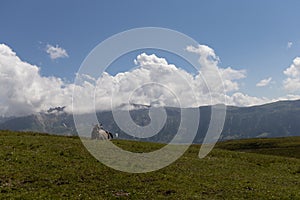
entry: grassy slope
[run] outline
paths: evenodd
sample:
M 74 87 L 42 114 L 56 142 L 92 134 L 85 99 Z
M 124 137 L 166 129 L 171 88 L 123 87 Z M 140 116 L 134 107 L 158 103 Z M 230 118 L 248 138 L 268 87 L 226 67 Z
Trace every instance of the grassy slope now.
M 197 155 L 200 147 L 196 145 L 190 147 L 184 156 L 171 165 L 158 171 L 144 174 L 132 174 L 116 171 L 105 166 L 92 157 L 83 146 L 78 138 L 46 135 L 30 133 L 19 133 L 0 131 L 0 199 L 104 199 L 163 199 L 167 198 L 174 199 L 300 199 L 300 137 L 280 139 L 262 139 L 221 142 L 205 159 L 199 159 Z M 160 148 L 161 144 L 143 143 L 128 141 L 113 141 L 118 145 L 132 151 L 139 152 Z

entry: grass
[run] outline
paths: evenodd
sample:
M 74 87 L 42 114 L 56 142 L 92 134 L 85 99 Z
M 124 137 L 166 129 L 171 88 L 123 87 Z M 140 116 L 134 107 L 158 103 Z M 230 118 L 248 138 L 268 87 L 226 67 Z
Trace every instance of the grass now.
M 218 147 L 221 148 L 229 150 L 245 152 L 249 152 L 270 155 L 274 155 L 286 157 L 292 157 L 300 159 L 300 137 L 286 137 L 284 138 L 269 138 L 251 139 L 247 139 L 236 141 L 229 141 L 223 142 L 218 144 Z
M 92 157 L 82 144 L 79 138 L 73 137 L 56 136 L 36 133 L 24 133 L 0 131 L 0 199 L 300 199 L 300 137 L 269 139 L 254 139 L 222 142 L 204 159 L 198 159 L 199 145 L 192 145 L 181 158 L 169 166 L 158 171 L 142 174 L 133 174 L 117 171 L 107 167 Z M 145 143 L 130 141 L 115 140 L 114 143 L 123 148 L 135 152 L 148 152 L 163 146 L 163 144 Z

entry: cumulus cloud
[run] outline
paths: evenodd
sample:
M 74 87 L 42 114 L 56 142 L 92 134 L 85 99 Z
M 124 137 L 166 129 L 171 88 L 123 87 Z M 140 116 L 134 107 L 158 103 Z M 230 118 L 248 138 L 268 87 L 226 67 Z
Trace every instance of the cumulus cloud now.
M 19 115 L 24 115 L 45 110 L 52 106 L 63 105 L 70 105 L 71 99 L 72 89 L 70 85 L 65 85 L 61 79 L 53 77 L 42 77 L 39 72 L 39 68 L 21 60 L 11 48 L 4 44 L 0 44 L 0 83 L 1 87 L 0 94 L 0 115 L 4 116 Z
M 293 63 L 286 69 L 285 69 L 283 73 L 288 77 L 283 81 L 283 85 L 286 90 L 290 92 L 295 92 L 300 91 L 300 57 L 296 57 L 293 61 Z
M 230 68 L 222 68 L 218 66 L 220 61 L 219 57 L 216 55 L 214 50 L 208 46 L 204 45 L 199 45 L 196 47 L 192 46 L 188 46 L 186 49 L 187 51 L 198 54 L 199 56 L 200 71 L 208 85 L 212 88 L 216 90 L 216 92 L 222 92 L 223 89 L 225 89 L 225 92 L 230 92 L 239 90 L 239 86 L 236 80 L 241 79 L 246 77 L 246 71 L 244 70 L 235 70 L 229 67 Z M 220 75 L 224 85 L 223 86 L 219 83 L 215 81 L 219 79 L 218 78 L 219 74 Z
M 66 50 L 62 48 L 57 45 L 55 46 L 48 44 L 47 43 L 46 50 L 46 51 L 49 55 L 52 60 L 54 60 L 60 58 L 64 58 L 69 57 L 69 56 Z
M 290 49 L 292 47 L 293 43 L 294 42 L 289 41 L 287 44 L 287 48 Z
M 270 84 L 271 83 L 272 77 L 268 77 L 270 78 L 263 79 L 256 84 L 257 87 L 264 87 Z
M 286 75 L 294 78 L 299 77 L 300 73 L 300 57 L 296 57 L 293 61 L 292 65 L 285 70 L 284 69 L 284 74 Z
M 134 62 L 138 66 L 134 70 L 117 74 L 113 77 L 107 73 L 103 73 L 101 77 L 96 80 L 96 109 L 111 109 L 111 104 L 113 108 L 122 106 L 126 104 L 138 104 L 156 106 L 175 106 L 192 107 L 197 106 L 197 102 L 195 99 L 198 92 L 192 93 L 196 83 L 205 84 L 198 81 L 196 77 L 172 64 L 169 64 L 164 58 L 160 58 L 153 54 L 149 55 L 143 53 L 138 55 Z
M 84 79 L 81 75 L 80 77 L 83 86 L 77 86 L 83 88 L 90 84 L 96 86 L 96 109 L 110 109 L 130 103 L 157 106 L 170 106 L 193 107 L 204 105 L 209 105 L 219 103 L 226 103 L 222 100 L 226 99 L 225 92 L 232 92 L 240 90 L 237 80 L 247 77 L 245 70 L 237 70 L 230 68 L 222 68 L 218 66 L 220 60 L 212 48 L 205 45 L 200 45 L 196 47 L 191 46 L 187 47 L 187 51 L 199 55 L 200 71 L 197 75 L 193 75 L 184 70 L 179 68 L 173 64 L 169 64 L 165 58 L 158 58 L 155 54 L 149 55 L 143 53 L 137 56 L 134 62 L 137 66 L 134 70 L 117 74 L 112 76 L 104 72 L 100 78 L 91 82 L 94 79 L 85 75 Z M 79 92 L 79 98 L 84 98 Z M 234 103 L 229 97 L 227 99 Z M 84 102 L 82 106 L 87 105 Z M 221 79 L 221 82 L 216 81 Z

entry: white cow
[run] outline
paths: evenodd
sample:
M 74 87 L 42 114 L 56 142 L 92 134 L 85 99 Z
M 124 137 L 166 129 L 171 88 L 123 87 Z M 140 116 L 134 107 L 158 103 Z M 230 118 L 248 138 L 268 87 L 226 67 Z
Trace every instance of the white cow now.
M 101 124 L 96 124 L 98 125 L 95 125 L 92 131 L 91 135 L 91 139 L 102 140 L 108 140 L 113 139 L 113 137 L 112 133 L 109 132 L 104 129 Z

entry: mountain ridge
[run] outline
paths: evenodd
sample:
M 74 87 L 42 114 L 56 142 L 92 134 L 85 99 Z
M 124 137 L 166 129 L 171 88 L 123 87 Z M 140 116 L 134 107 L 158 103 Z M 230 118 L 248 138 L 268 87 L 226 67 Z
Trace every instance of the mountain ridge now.
M 292 101 L 280 101 L 266 104 L 247 107 L 227 106 L 225 122 L 220 140 L 239 139 L 245 138 L 266 137 L 300 136 L 300 107 L 300 100 L 294 100 Z M 0 118 L 0 130 L 26 131 L 33 131 L 63 135 L 77 135 L 73 117 L 73 115 L 65 112 L 59 112 L 55 113 L 41 113 L 20 117 Z M 146 141 L 167 143 L 172 139 L 178 130 L 178 126 L 180 122 L 180 108 L 172 107 L 165 107 L 166 112 L 168 117 L 164 126 L 158 134 L 153 137 L 142 139 Z M 112 111 L 99 111 L 96 116 L 106 129 L 113 133 L 117 133 L 121 139 L 126 139 L 139 140 L 122 131 L 114 121 Z M 199 109 L 200 113 L 200 120 L 197 134 L 193 143 L 201 143 L 207 131 L 211 115 L 211 106 L 202 106 L 198 108 L 186 108 L 189 109 Z M 144 126 L 150 123 L 149 108 L 130 109 L 130 114 L 134 122 L 140 126 Z

